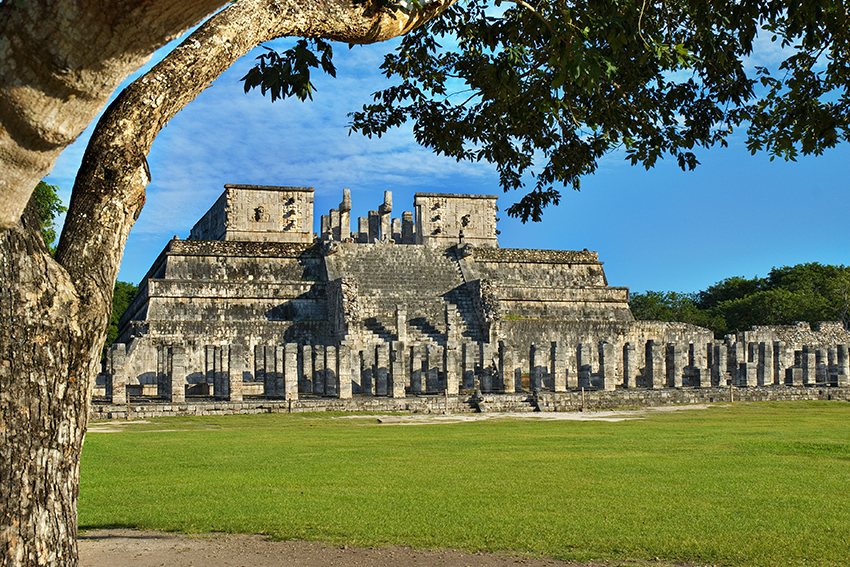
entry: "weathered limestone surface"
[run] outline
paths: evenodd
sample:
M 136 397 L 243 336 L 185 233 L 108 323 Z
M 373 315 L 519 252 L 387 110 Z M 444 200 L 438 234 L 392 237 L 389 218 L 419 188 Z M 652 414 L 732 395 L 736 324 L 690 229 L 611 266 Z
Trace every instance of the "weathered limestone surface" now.
M 219 240 L 290 242 L 309 243 L 313 242 L 313 188 L 240 185 L 225 185 L 225 191 L 214 205 L 196 224 L 190 232 L 190 240 L 214 241 Z
M 381 408 L 476 410 L 574 409 L 594 402 L 599 408 L 613 406 L 615 397 L 641 406 L 671 400 L 698 400 L 706 396 L 668 392 L 714 392 L 707 397 L 721 400 L 727 387 L 758 393 L 777 387 L 776 396 L 805 397 L 801 389 L 847 388 L 850 381 L 849 334 L 837 323 L 758 328 L 717 342 L 709 330 L 685 324 L 634 320 L 629 309 L 627 288 L 610 287 L 596 252 L 504 249 L 498 248 L 495 196 L 416 194 L 414 214 L 408 211 L 393 219 L 392 193 L 351 232 L 351 194 L 345 190 L 340 206 L 323 216 L 321 235 L 313 235 L 313 189 L 227 185 L 223 195 L 193 229 L 189 240 L 172 239 L 154 263 L 121 321 L 118 341 L 109 350 L 95 394 L 127 412 L 133 403 L 166 401 L 195 411 L 252 412 L 258 399 L 269 401 L 272 411 L 372 407 L 364 398 L 383 400 Z M 225 404 L 211 410 L 199 400 Z

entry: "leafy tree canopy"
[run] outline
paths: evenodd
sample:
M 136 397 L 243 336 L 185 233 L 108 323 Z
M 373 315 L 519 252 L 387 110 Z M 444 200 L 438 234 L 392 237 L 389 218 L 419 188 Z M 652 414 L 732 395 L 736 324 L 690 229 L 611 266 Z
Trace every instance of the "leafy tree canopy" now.
M 374 101 L 352 115 L 351 129 L 373 137 L 410 120 L 418 143 L 459 160 L 488 161 L 498 169 L 503 190 L 524 189 L 531 178 L 534 187 L 507 211 L 523 220 L 540 220 L 544 206 L 560 202 L 559 185 L 579 189 L 581 178 L 596 171 L 600 157 L 621 147 L 630 162 L 649 168 L 666 155 L 675 159 L 684 171 L 698 166 L 697 150 L 725 142 L 736 128 L 747 128 L 749 149 L 793 160 L 799 154 L 819 154 L 850 136 L 847 15 L 842 1 L 793 2 L 789 0 L 734 2 L 715 0 L 597 0 L 593 2 L 504 0 L 459 0 L 442 15 L 403 37 L 399 49 L 386 56 L 382 69 L 396 84 L 374 95 Z M 246 91 L 258 85 L 275 99 L 292 93 L 303 100 L 311 94 L 310 67 L 333 71 L 328 43 L 304 40 L 283 54 L 266 53 L 244 79 Z M 780 46 L 784 59 L 775 69 L 746 66 L 758 35 Z M 409 2 L 388 3 L 393 10 L 405 10 Z
M 65 213 L 68 209 L 63 205 L 61 200 L 58 195 L 59 187 L 50 185 L 41 180 L 37 185 L 31 197 L 35 204 L 43 238 L 46 245 L 52 254 L 56 252 L 54 244 L 57 238 L 55 223 L 56 216 Z
M 850 267 L 809 263 L 772 269 L 766 278 L 751 278 L 734 277 L 723 280 L 703 291 L 690 294 L 651 291 L 631 295 L 631 307 L 635 318 L 643 320 L 679 321 L 711 328 L 719 339 L 730 333 L 746 330 L 755 325 L 789 325 L 799 321 L 815 322 L 835 319 L 850 328 Z

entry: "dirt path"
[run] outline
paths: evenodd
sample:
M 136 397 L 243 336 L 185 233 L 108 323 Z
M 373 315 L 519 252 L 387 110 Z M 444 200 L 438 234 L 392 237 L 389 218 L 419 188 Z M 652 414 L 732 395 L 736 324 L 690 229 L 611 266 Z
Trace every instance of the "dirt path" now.
M 672 563 L 656 561 L 645 563 L 607 561 L 580 563 L 523 557 L 510 557 L 486 553 L 468 554 L 455 551 L 423 551 L 397 546 L 382 548 L 366 548 L 329 546 L 312 542 L 275 542 L 258 535 L 235 535 L 213 534 L 195 536 L 121 529 L 90 531 L 79 538 L 80 567 L 399 567 L 514 567 L 518 565 L 529 567 L 697 567 L 692 564 Z

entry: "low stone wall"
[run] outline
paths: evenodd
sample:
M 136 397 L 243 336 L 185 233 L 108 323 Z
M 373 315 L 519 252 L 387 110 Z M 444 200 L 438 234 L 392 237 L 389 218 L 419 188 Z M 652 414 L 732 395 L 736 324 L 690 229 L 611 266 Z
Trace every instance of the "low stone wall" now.
M 135 419 L 169 416 L 323 412 L 386 412 L 451 414 L 476 412 L 480 409 L 486 412 L 591 411 L 670 405 L 724 403 L 735 401 L 759 402 L 765 401 L 828 400 L 850 401 L 850 388 L 817 386 L 769 386 L 748 388 L 728 387 L 668 389 L 656 390 L 635 389 L 601 390 L 581 390 L 558 393 L 483 394 L 480 399 L 469 393 L 456 396 L 435 395 L 394 398 L 370 396 L 356 396 L 350 399 L 323 397 L 303 397 L 297 400 L 249 399 L 238 402 L 203 400 L 189 400 L 183 403 L 157 402 L 133 402 L 120 405 L 96 401 L 91 407 L 90 420 Z

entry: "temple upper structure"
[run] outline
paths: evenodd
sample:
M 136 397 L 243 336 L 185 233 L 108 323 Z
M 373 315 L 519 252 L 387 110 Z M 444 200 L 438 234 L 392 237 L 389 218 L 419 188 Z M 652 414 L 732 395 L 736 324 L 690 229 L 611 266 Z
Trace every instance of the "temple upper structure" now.
M 313 241 L 313 188 L 245 185 L 228 184 L 218 200 L 190 231 L 189 240 L 285 242 L 309 243 Z

